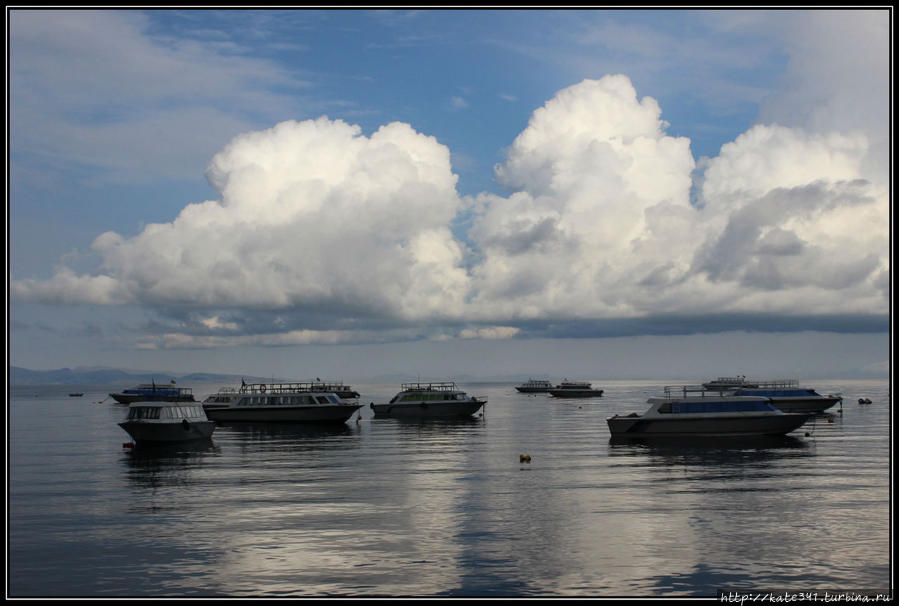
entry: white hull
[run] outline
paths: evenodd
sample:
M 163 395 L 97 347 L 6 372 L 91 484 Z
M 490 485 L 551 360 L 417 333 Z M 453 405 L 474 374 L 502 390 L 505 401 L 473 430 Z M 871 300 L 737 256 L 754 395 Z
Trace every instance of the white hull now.
M 281 406 L 227 406 L 203 405 L 208 418 L 219 422 L 277 422 L 300 423 L 344 423 L 362 406 L 355 404 L 340 404 L 338 405 Z

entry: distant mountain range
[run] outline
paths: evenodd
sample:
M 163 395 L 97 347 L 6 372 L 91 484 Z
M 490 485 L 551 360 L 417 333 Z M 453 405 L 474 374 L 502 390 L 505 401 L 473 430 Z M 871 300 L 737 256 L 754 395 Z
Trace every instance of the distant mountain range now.
M 219 383 L 226 385 L 238 383 L 244 378 L 247 382 L 298 381 L 311 380 L 311 378 L 284 378 L 243 375 L 204 373 L 175 374 L 171 372 L 158 372 L 130 371 L 112 368 L 65 368 L 41 371 L 13 366 L 9 366 L 8 385 L 13 386 L 46 385 L 132 385 L 154 381 L 161 385 L 175 380 L 178 385 L 190 386 L 191 383 Z M 419 377 L 418 380 L 452 380 L 458 383 L 500 382 L 522 382 L 530 376 L 522 374 L 497 377 L 481 377 L 470 375 L 456 375 L 449 377 Z M 417 378 L 400 372 L 362 379 L 361 382 L 384 383 L 397 383 L 413 381 Z M 327 376 L 326 381 L 339 380 Z M 354 378 L 353 382 L 359 381 L 359 378 Z
M 272 379 L 237 375 L 202 373 L 194 373 L 179 375 L 163 372 L 150 373 L 144 372 L 130 372 L 118 369 L 104 368 L 66 368 L 41 371 L 9 366 L 9 385 L 86 385 L 90 384 L 101 385 L 150 383 L 154 381 L 161 385 L 174 380 L 178 383 L 205 382 L 220 382 L 225 384 L 238 382 L 242 379 L 256 382 Z

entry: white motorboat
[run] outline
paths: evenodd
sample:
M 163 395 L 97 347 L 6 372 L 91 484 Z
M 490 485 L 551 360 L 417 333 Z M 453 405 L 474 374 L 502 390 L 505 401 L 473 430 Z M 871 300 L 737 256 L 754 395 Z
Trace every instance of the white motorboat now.
M 718 377 L 717 379 L 702 383 L 702 387 L 708 390 L 721 391 L 731 390 L 742 387 L 755 387 L 757 383 L 746 379 L 745 375 L 729 377 Z
M 644 414 L 615 415 L 606 419 L 612 436 L 644 437 L 651 436 L 730 436 L 783 435 L 801 427 L 812 415 L 805 413 L 787 413 L 775 407 L 770 398 L 755 396 L 737 396 L 710 392 L 701 386 L 665 387 L 665 396 L 648 398 L 649 408 Z
M 282 422 L 305 423 L 344 423 L 362 406 L 358 403 L 343 400 L 332 392 L 310 391 L 308 383 L 243 383 L 240 389 L 226 388 L 206 398 L 202 405 L 208 417 L 218 422 Z
M 541 380 L 529 379 L 529 380 L 517 386 L 516 385 L 516 390 L 522 393 L 547 393 L 553 388 L 553 384 L 547 380 Z
M 550 395 L 560 398 L 576 398 L 601 397 L 603 393 L 603 389 L 595 389 L 590 382 L 576 381 L 568 381 L 566 380 L 549 390 Z
M 211 438 L 216 424 L 207 418 L 202 406 L 197 403 L 157 401 L 145 401 L 130 404 L 126 420 L 118 424 L 138 443 L 167 443 L 206 439 Z
M 842 396 L 835 394 L 822 395 L 812 388 L 800 386 L 797 380 L 760 381 L 751 386 L 744 386 L 734 390 L 732 394 L 736 396 L 753 396 L 770 398 L 775 407 L 785 412 L 820 413 L 843 401 Z
M 390 402 L 383 404 L 369 404 L 376 417 L 411 418 L 469 418 L 486 404 L 486 398 L 471 397 L 456 387 L 455 382 L 433 382 L 425 383 L 401 383 L 401 390 Z

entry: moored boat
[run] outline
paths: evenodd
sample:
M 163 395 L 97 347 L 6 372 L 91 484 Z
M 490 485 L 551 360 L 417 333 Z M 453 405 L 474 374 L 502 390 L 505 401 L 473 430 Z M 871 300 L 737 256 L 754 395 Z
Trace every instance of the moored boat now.
M 192 402 L 196 401 L 191 388 L 176 387 L 167 385 L 163 386 L 156 385 L 154 380 L 151 384 L 141 384 L 118 393 L 108 394 L 118 402 L 124 404 L 129 404 L 133 402 L 162 401 L 175 402 Z
M 516 390 L 522 393 L 548 393 L 553 388 L 553 384 L 547 380 L 537 380 L 528 378 L 528 381 L 516 386 Z
M 369 404 L 376 417 L 411 418 L 438 418 L 442 419 L 470 417 L 486 404 L 486 398 L 473 397 L 458 388 L 454 382 L 401 383 L 401 391 L 386 404 Z
M 548 391 L 552 396 L 560 398 L 576 398 L 601 397 L 603 393 L 603 389 L 595 389 L 590 382 L 578 381 L 568 381 L 566 380 Z
M 648 399 L 649 409 L 642 414 L 615 415 L 606 419 L 612 436 L 646 437 L 651 436 L 731 436 L 784 435 L 800 427 L 812 416 L 807 413 L 787 413 L 775 407 L 770 398 L 755 396 L 737 396 L 710 392 L 702 386 L 665 387 L 664 397 L 652 397 Z
M 340 398 L 334 392 L 310 391 L 308 383 L 243 383 L 240 389 L 225 388 L 203 400 L 203 407 L 208 417 L 218 422 L 280 422 L 303 423 L 344 423 L 362 406 L 358 403 L 346 401 Z
M 835 394 L 821 395 L 814 388 L 800 386 L 798 380 L 790 380 L 769 381 L 759 382 L 752 386 L 745 386 L 735 390 L 731 393 L 736 396 L 757 396 L 770 398 L 774 406 L 785 412 L 820 413 L 843 401 L 842 396 Z
M 744 387 L 754 387 L 757 385 L 754 381 L 746 379 L 745 375 L 739 375 L 741 376 L 727 377 L 718 377 L 717 379 L 702 383 L 702 387 L 707 390 L 718 391 L 724 391 Z
M 125 421 L 118 424 L 138 443 L 162 443 L 183 442 L 210 438 L 215 428 L 215 423 L 208 419 L 201 405 L 178 402 L 154 401 L 141 401 L 129 405 L 128 415 Z

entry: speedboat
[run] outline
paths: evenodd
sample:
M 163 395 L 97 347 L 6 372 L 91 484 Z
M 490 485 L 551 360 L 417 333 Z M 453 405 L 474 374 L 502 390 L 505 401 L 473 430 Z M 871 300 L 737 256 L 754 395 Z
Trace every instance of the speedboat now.
M 742 387 L 755 387 L 756 383 L 746 379 L 745 375 L 730 377 L 718 377 L 717 379 L 702 383 L 702 387 L 707 390 L 718 391 L 723 391 L 730 390 Z
M 800 427 L 812 416 L 807 413 L 787 413 L 775 407 L 770 398 L 758 396 L 739 396 L 712 393 L 700 386 L 693 387 L 686 386 L 675 388 L 666 386 L 664 397 L 652 397 L 648 399 L 649 409 L 642 414 L 615 415 L 606 419 L 612 436 L 644 437 L 649 436 L 729 436 L 784 435 Z
M 548 391 L 552 396 L 562 398 L 575 398 L 598 397 L 602 396 L 604 390 L 592 388 L 591 382 L 573 381 L 567 381 L 567 380 Z
M 456 387 L 455 382 L 435 382 L 425 383 L 401 383 L 401 390 L 389 403 L 381 404 L 370 403 L 376 417 L 411 418 L 469 418 L 486 404 L 486 398 L 471 397 Z
M 166 443 L 192 441 L 210 438 L 215 428 L 215 423 L 207 418 L 202 407 L 198 404 L 158 401 L 143 401 L 130 404 L 126 420 L 118 424 L 138 443 Z
M 822 395 L 812 388 L 800 386 L 797 380 L 782 380 L 778 381 L 760 382 L 753 386 L 745 386 L 733 391 L 732 394 L 736 396 L 758 396 L 770 398 L 775 406 L 785 412 L 796 412 L 819 413 L 824 411 L 842 401 L 842 397 L 837 394 Z
M 529 379 L 529 380 L 516 387 L 517 391 L 524 393 L 548 393 L 553 387 L 552 383 L 547 380 L 539 380 Z
M 203 407 L 208 417 L 219 422 L 282 422 L 305 423 L 345 423 L 362 405 L 343 400 L 332 392 L 309 391 L 309 383 L 243 383 L 240 389 L 225 388 L 203 400 Z
M 84 395 L 84 393 L 82 392 L 73 392 L 68 394 L 70 398 L 71 397 L 80 397 Z
M 154 381 L 150 384 L 141 384 L 129 389 L 125 389 L 120 393 L 109 393 L 117 402 L 124 404 L 129 404 L 133 402 L 145 401 L 193 402 L 196 401 L 190 388 L 184 388 L 168 386 L 157 386 Z

